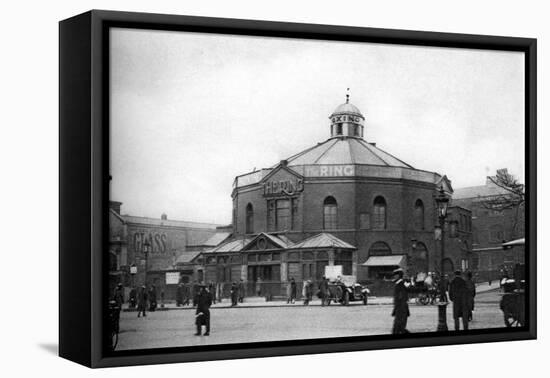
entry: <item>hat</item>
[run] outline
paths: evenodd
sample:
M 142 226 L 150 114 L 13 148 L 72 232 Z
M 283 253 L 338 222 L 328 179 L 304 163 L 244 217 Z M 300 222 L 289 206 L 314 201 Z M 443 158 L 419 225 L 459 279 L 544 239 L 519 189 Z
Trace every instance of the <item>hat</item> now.
M 458 270 L 458 269 L 454 271 L 454 274 L 457 275 L 461 275 L 462 274 L 461 270 Z

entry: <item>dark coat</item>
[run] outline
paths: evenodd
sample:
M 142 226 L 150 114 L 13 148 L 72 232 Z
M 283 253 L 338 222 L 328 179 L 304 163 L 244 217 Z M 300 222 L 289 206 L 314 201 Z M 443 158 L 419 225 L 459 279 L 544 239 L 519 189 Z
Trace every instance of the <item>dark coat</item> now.
M 149 299 L 151 303 L 156 303 L 157 295 L 156 290 L 155 288 L 151 288 L 149 292 Z
M 328 281 L 326 280 L 322 280 L 319 284 L 319 288 L 320 292 L 322 295 L 326 295 L 328 292 Z
M 198 294 L 197 299 L 197 305 L 196 314 L 200 313 L 201 312 L 207 314 L 209 314 L 209 309 L 212 304 L 212 296 L 209 292 L 205 291 L 202 291 Z
M 467 316 L 469 310 L 468 303 L 468 293 L 465 280 L 461 276 L 456 276 L 450 284 L 449 291 L 449 296 L 453 304 L 453 314 L 454 318 L 458 318 L 462 317 Z
M 244 282 L 240 282 L 238 285 L 238 294 L 239 298 L 243 298 L 245 295 L 245 287 Z
M 410 313 L 408 304 L 408 300 L 409 292 L 403 280 L 401 280 L 396 283 L 394 287 L 393 302 L 394 307 L 392 312 L 392 316 L 397 317 L 406 317 L 410 316 Z
M 137 300 L 138 300 L 138 305 L 141 306 L 145 306 L 147 302 L 148 297 L 147 293 L 145 289 L 140 289 Z
M 290 287 L 291 291 L 291 295 L 292 297 L 296 297 L 297 291 L 297 287 L 295 281 L 291 281 Z

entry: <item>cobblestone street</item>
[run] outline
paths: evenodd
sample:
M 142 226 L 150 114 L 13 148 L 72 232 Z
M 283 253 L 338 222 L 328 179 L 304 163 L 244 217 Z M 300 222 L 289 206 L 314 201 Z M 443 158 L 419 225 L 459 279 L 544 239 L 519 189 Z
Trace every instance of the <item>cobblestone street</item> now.
M 119 342 L 116 350 L 235 343 L 349 336 L 387 334 L 391 332 L 393 319 L 390 315 L 392 310 L 392 305 L 376 304 L 370 305 L 354 304 L 347 307 L 340 305 L 322 307 L 318 305 L 305 306 L 298 303 L 291 307 L 263 307 L 229 308 L 218 307 L 211 310 L 211 335 L 198 337 L 193 335 L 195 331 L 194 321 L 196 312 L 191 308 L 180 310 L 158 311 L 151 313 L 145 318 L 137 318 L 137 312 L 122 312 L 121 317 Z M 494 291 L 479 294 L 476 298 L 476 309 L 474 313 L 474 321 L 469 324 L 471 329 L 503 327 L 502 313 L 499 308 L 500 293 Z M 437 307 L 410 304 L 411 315 L 408 322 L 408 329 L 412 332 L 426 332 L 435 331 L 437 326 Z M 452 305 L 448 305 L 448 328 L 453 330 Z

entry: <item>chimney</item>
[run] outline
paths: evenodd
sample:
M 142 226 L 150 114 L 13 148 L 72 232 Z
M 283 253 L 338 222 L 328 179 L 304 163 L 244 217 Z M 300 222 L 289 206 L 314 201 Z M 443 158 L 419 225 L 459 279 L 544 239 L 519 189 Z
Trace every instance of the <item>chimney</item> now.
M 167 220 L 167 214 L 165 213 L 164 212 L 161 216 L 161 220 Z
M 117 201 L 109 201 L 109 208 L 113 210 L 115 212 L 120 215 L 120 211 L 122 203 Z

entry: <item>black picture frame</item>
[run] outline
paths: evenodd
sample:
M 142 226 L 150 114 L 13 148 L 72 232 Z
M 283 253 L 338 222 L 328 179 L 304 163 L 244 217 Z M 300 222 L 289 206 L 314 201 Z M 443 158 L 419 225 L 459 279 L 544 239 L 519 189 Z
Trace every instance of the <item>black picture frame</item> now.
M 59 23 L 59 84 L 60 170 L 59 331 L 59 356 L 90 367 L 102 367 L 290 355 L 379 349 L 535 339 L 537 334 L 536 301 L 536 76 L 537 39 L 320 25 L 214 18 L 92 10 Z M 103 278 L 107 262 L 101 251 L 107 241 L 109 177 L 108 156 L 109 141 L 108 134 L 109 109 L 108 76 L 108 28 L 117 26 L 131 28 L 327 40 L 511 51 L 525 52 L 525 111 L 526 213 L 527 319 L 527 326 L 512 330 L 494 329 L 407 335 L 397 338 L 390 335 L 331 339 L 272 342 L 187 348 L 168 348 L 107 353 L 102 345 L 106 302 L 106 282 Z

